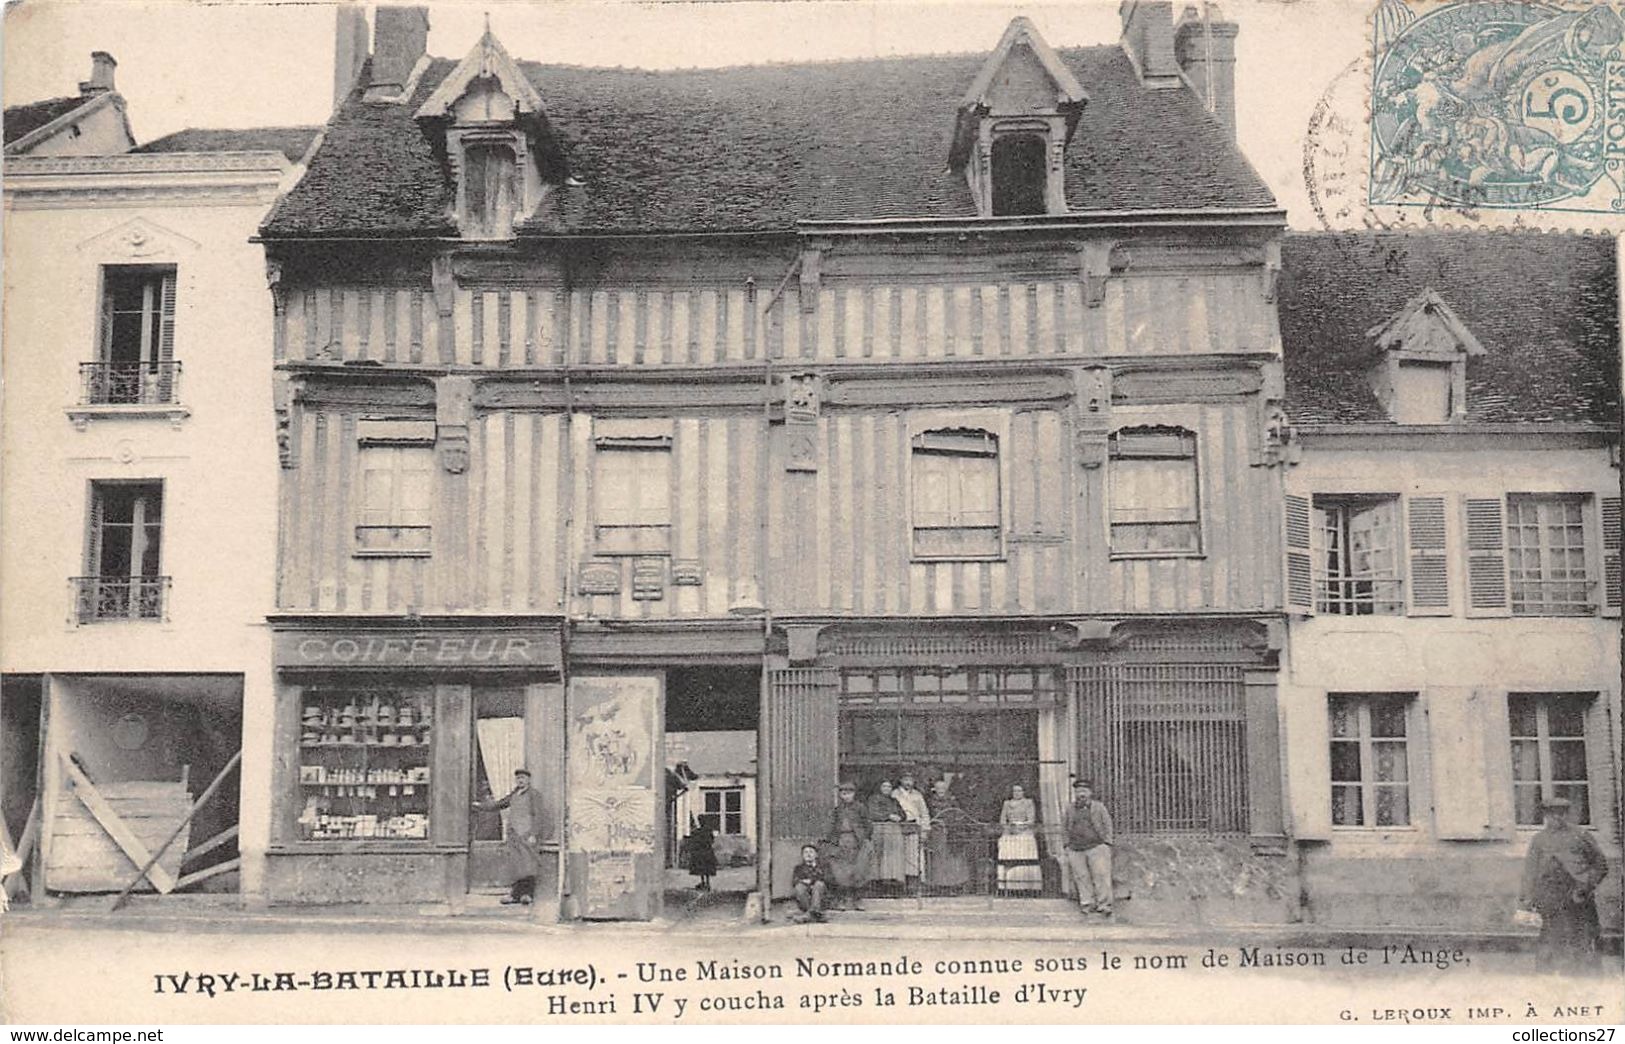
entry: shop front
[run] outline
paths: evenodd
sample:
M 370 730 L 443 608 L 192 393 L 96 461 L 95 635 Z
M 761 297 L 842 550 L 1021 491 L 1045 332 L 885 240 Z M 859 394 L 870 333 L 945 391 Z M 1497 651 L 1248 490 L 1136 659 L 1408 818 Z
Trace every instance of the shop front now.
M 273 769 L 273 825 L 267 864 L 267 895 L 270 903 L 445 903 L 460 909 L 470 896 L 506 885 L 503 852 L 504 817 L 471 810 L 474 802 L 508 794 L 517 768 L 529 770 L 544 807 L 538 896 L 556 895 L 563 835 L 564 698 L 561 629 L 558 620 L 306 620 L 273 620 L 277 677 Z
M 785 625 L 806 636 L 796 657 L 770 671 L 766 746 L 772 893 L 782 898 L 798 846 L 825 838 L 837 780 L 851 780 L 876 826 L 875 895 L 1059 896 L 1067 893 L 1063 824 L 1073 779 L 1089 778 L 1117 821 L 1124 885 L 1154 900 L 1149 882 L 1209 872 L 1189 859 L 1191 853 L 1233 851 L 1235 866 L 1216 869 L 1211 876 L 1256 873 L 1246 865 L 1279 848 L 1281 825 L 1274 667 L 1268 628 L 1258 621 L 1215 619 L 1178 621 L 1095 621 L 984 625 Z M 919 803 L 895 792 L 906 775 L 930 817 L 918 838 L 890 839 L 886 811 Z M 888 859 L 886 843 L 903 854 Z

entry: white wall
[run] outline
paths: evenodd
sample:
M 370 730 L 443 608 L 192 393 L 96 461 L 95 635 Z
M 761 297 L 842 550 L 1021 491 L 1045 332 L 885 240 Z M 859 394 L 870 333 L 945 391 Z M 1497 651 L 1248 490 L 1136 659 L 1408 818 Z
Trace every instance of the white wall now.
M 8 199 L 5 220 L 4 355 L 0 527 L 0 672 L 225 672 L 244 676 L 244 752 L 241 836 L 244 893 L 257 892 L 267 834 L 271 721 L 270 643 L 263 617 L 274 606 L 277 458 L 270 390 L 271 308 L 261 248 L 248 242 L 275 192 L 275 173 L 265 187 L 230 200 L 127 201 L 103 191 L 85 196 L 85 205 L 34 208 L 23 191 Z M 179 267 L 174 357 L 181 363 L 180 403 L 191 412 L 177 423 L 160 416 L 92 418 L 81 432 L 64 410 L 79 400 L 79 364 L 96 359 L 100 267 L 112 263 L 174 263 Z M 103 479 L 163 480 L 162 573 L 173 577 L 168 620 L 75 624 L 71 577 L 86 574 L 85 540 L 90 482 Z

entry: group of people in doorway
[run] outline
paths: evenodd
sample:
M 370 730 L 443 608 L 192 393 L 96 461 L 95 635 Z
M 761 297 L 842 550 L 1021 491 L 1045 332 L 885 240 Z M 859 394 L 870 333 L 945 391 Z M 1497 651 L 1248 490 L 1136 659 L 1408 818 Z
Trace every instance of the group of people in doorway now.
M 859 802 L 855 781 L 842 780 L 823 844 L 803 846 L 801 860 L 791 874 L 800 920 L 823 921 L 828 910 L 844 906 L 862 910 L 864 893 L 876 882 L 899 884 L 912 893 L 921 883 L 952 888 L 964 885 L 972 877 L 972 855 L 944 827 L 956 806 L 948 780 L 935 780 L 928 796 L 918 789 L 912 772 L 901 773 L 896 782 L 881 780 L 870 795 Z M 1113 911 L 1112 864 L 1113 827 L 1108 809 L 1094 795 L 1090 781 L 1077 780 L 1062 832 L 1065 864 L 1083 913 L 1110 917 Z M 1044 888 L 1038 837 L 1038 808 L 1021 785 L 1014 785 L 1001 809 L 995 860 L 998 890 L 1005 893 L 1038 892 Z

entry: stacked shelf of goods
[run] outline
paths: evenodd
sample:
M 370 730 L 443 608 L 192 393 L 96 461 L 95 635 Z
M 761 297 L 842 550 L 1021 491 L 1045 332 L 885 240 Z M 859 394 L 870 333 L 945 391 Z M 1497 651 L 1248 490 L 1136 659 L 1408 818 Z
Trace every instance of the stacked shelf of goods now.
M 300 784 L 305 798 L 298 822 L 305 840 L 364 839 L 427 839 L 429 835 L 430 759 L 433 724 L 432 700 L 426 695 L 307 692 L 302 703 Z

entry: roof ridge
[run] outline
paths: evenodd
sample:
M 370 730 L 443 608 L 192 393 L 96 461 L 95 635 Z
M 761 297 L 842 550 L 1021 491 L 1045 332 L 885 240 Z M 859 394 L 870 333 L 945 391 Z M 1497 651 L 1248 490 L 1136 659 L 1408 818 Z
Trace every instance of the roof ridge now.
M 798 69 L 842 65 L 941 59 L 970 59 L 985 61 L 989 52 L 982 50 L 956 50 L 880 55 L 871 55 L 809 59 L 791 59 L 718 65 L 690 65 L 659 68 L 636 65 L 593 65 L 528 58 L 516 58 L 520 66 L 535 66 L 585 72 L 635 72 L 655 74 L 735 71 L 765 69 Z M 1052 49 L 1063 56 L 1069 52 L 1111 50 L 1120 49 L 1118 43 L 1052 46 Z M 451 59 L 432 58 L 431 61 L 456 61 Z

